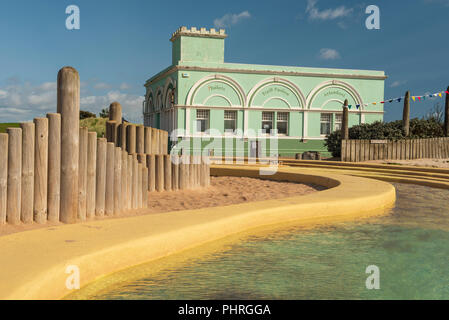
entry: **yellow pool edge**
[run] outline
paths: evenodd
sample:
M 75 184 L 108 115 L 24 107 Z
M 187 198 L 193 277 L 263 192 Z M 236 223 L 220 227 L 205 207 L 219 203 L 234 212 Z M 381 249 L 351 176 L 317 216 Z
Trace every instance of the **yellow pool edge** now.
M 72 292 L 66 288 L 66 281 L 71 275 L 67 267 L 76 266 L 80 271 L 81 287 L 105 275 L 149 261 L 155 260 L 212 241 L 218 240 L 227 236 L 252 229 L 284 222 L 296 221 L 300 224 L 310 224 L 341 219 L 345 220 L 379 214 L 379 210 L 392 206 L 396 198 L 395 189 L 391 184 L 377 180 L 302 169 L 297 167 L 280 167 L 274 175 L 262 175 L 261 178 L 311 183 L 331 187 L 331 189 L 302 196 L 246 203 L 228 206 L 154 214 L 118 219 L 103 220 L 70 225 L 63 225 L 8 235 L 0 238 L 0 299 L 59 299 Z M 260 177 L 259 167 L 225 166 L 212 166 L 211 174 L 220 176 L 225 175 L 255 177 Z

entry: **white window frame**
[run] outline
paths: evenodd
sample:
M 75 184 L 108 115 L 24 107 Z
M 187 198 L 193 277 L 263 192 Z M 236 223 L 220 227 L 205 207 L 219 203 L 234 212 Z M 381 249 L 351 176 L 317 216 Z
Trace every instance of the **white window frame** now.
M 196 111 L 195 128 L 195 132 L 198 134 L 206 134 L 206 130 L 207 132 L 210 128 L 210 110 L 208 109 L 197 109 Z M 206 126 L 205 131 L 198 131 L 198 120 L 206 120 Z M 198 115 L 200 111 L 200 113 L 205 112 L 207 115 L 207 117 L 199 117 Z
M 266 132 L 263 134 L 268 135 L 272 134 L 271 133 L 271 130 L 273 130 L 275 129 L 274 124 L 274 119 L 275 121 L 274 115 L 275 117 L 275 112 L 273 111 L 262 111 L 262 115 L 261 128 L 263 131 L 263 123 L 266 122 L 271 121 L 271 127 L 270 132 Z M 264 120 L 264 114 L 270 114 L 271 116 L 271 120 Z
M 290 113 L 288 112 L 277 112 L 276 119 L 276 126 L 277 134 L 283 136 L 288 136 L 289 131 L 289 127 L 288 123 L 289 121 L 289 117 Z M 285 122 L 286 124 L 286 133 L 279 133 L 278 127 L 278 123 L 281 122 Z M 286 115 L 286 119 L 284 120 L 279 120 L 279 115 L 284 115 L 284 114 Z
M 333 126 L 333 132 L 339 130 L 341 130 L 342 126 L 343 118 L 343 114 L 341 113 L 335 113 L 335 117 L 334 118 L 335 120 Z M 338 130 L 337 127 L 338 123 L 340 126 L 340 127 Z M 337 117 L 341 118 L 339 119 L 341 120 L 337 121 Z
M 235 110 L 224 110 L 224 124 L 228 121 L 233 120 L 234 122 L 234 128 L 233 132 L 226 131 L 225 126 L 224 127 L 224 131 L 225 135 L 235 135 L 237 128 L 237 111 Z M 228 112 L 233 114 L 233 119 L 227 119 L 226 117 L 226 113 Z
M 332 133 L 332 124 L 333 126 L 332 120 L 332 116 L 333 114 L 329 112 L 323 112 L 321 113 L 320 114 L 320 127 L 319 125 L 320 131 L 320 136 L 325 137 L 330 134 Z M 325 115 L 328 117 L 329 117 L 329 133 L 324 133 L 324 135 L 321 131 L 321 125 L 324 123 L 328 123 L 322 121 L 322 116 Z

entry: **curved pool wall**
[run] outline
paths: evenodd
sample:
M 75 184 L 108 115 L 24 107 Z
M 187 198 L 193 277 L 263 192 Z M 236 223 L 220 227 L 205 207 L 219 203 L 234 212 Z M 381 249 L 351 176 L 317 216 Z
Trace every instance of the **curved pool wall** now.
M 105 275 L 149 261 L 158 259 L 250 229 L 294 221 L 301 225 L 309 225 L 317 223 L 349 220 L 381 214 L 385 208 L 392 206 L 395 200 L 395 190 L 392 185 L 381 181 L 309 170 L 305 173 L 299 168 L 281 167 L 275 175 L 261 177 L 278 180 L 313 183 L 331 188 L 330 189 L 302 196 L 248 203 L 219 207 L 146 215 L 136 217 L 89 222 L 71 225 L 65 225 L 13 234 L 0 238 L 0 253 L 2 269 L 0 273 L 0 299 L 58 299 L 72 292 L 66 286 L 66 281 L 69 276 L 66 272 L 68 266 L 77 266 L 80 271 L 81 287 Z M 258 177 L 260 172 L 258 167 L 223 166 L 212 169 L 212 174 Z
M 307 228 L 292 226 L 260 233 L 254 232 L 224 246 L 184 261 L 164 264 L 162 270 L 155 271 L 154 264 L 147 264 L 112 275 L 116 279 L 122 276 L 121 281 L 113 282 L 110 275 L 68 298 L 92 299 L 289 299 L 449 299 L 449 274 L 447 270 L 447 249 L 449 245 L 449 213 L 447 203 L 449 190 L 444 190 L 406 184 L 394 184 L 397 191 L 397 202 L 388 215 Z M 367 276 L 366 268 L 371 265 L 377 265 L 380 273 L 379 289 L 366 289 Z

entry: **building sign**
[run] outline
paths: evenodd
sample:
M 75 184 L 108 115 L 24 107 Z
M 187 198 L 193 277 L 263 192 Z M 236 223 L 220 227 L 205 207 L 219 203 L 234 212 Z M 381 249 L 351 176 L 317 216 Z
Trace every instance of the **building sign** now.
M 261 92 L 263 96 L 267 96 L 271 94 L 281 94 L 285 96 L 289 96 L 290 94 L 287 89 L 280 87 L 275 87 L 271 86 L 271 87 Z
M 325 96 L 323 97 L 337 96 L 341 97 L 343 99 L 347 98 L 346 97 L 346 92 L 343 92 L 339 90 L 335 89 L 330 89 L 329 91 L 325 91 L 323 95 Z

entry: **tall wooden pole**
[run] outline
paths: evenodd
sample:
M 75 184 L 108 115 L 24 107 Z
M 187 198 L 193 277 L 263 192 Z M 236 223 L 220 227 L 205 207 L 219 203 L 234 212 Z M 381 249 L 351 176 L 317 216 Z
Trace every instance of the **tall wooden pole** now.
M 121 201 L 122 194 L 121 196 L 122 188 L 122 151 L 120 147 L 116 147 L 115 150 L 115 154 L 114 175 L 114 215 L 118 215 L 122 212 Z
M 115 121 L 117 124 L 118 125 L 122 123 L 122 107 L 120 103 L 116 102 L 112 102 L 109 107 L 109 120 Z
M 47 208 L 48 212 L 47 217 L 48 221 L 53 222 L 58 222 L 60 219 L 60 190 L 61 158 L 61 115 L 58 113 L 47 113 L 48 123 L 48 173 Z
M 145 130 L 144 136 L 145 134 L 144 143 L 144 152 L 146 155 L 151 154 L 151 142 L 152 136 L 151 138 L 152 131 L 150 127 L 145 127 L 144 132 Z
M 405 135 L 405 136 L 409 136 L 410 124 L 410 93 L 408 90 L 405 95 L 403 113 L 403 128 Z
M 28 224 L 33 222 L 34 194 L 35 147 L 35 124 L 32 122 L 20 123 L 22 131 L 22 169 L 21 192 L 21 222 Z
M 87 168 L 88 146 L 88 127 L 83 127 L 79 129 L 80 137 L 79 165 L 79 182 L 78 184 L 79 188 L 78 211 L 78 218 L 81 221 L 85 221 L 87 217 Z
M 163 155 L 164 159 L 164 187 L 165 191 L 171 191 L 172 189 L 172 169 L 171 156 L 169 155 Z
M 349 114 L 348 101 L 347 98 L 344 102 L 343 108 L 342 125 L 342 139 L 345 140 L 349 139 Z
M 106 180 L 107 150 L 107 142 L 106 138 L 101 138 L 97 140 L 97 149 L 96 172 L 96 206 L 95 215 L 100 217 L 104 216 L 105 212 L 105 206 L 106 184 Z
M 97 145 L 97 132 L 88 132 L 88 141 L 87 164 L 87 178 L 86 201 L 86 214 L 87 218 L 93 218 L 95 215 L 96 181 L 96 167 Z
M 129 154 L 132 154 L 136 153 L 136 126 L 133 124 L 129 124 L 126 129 L 127 129 L 127 150 Z
M 7 191 L 8 169 L 8 134 L 4 133 L 0 133 L 0 225 L 1 225 L 6 223 L 7 201 Z
M 142 204 L 143 208 L 147 208 L 148 206 L 148 168 L 144 166 L 143 168 L 142 181 Z
M 7 221 L 11 224 L 19 224 L 20 220 L 21 206 L 21 182 L 22 160 L 22 128 L 8 128 L 7 131 L 9 137 L 8 142 L 8 169 L 7 192 Z
M 128 171 L 128 153 L 123 148 L 121 152 L 122 158 L 122 165 L 121 186 L 121 195 L 120 199 L 122 211 L 124 211 L 128 210 L 127 192 L 127 188 L 128 178 L 127 179 Z
M 145 127 L 141 125 L 137 125 L 139 126 L 136 126 L 136 152 L 139 154 L 144 154 L 145 152 L 144 147 L 145 131 Z
M 147 160 L 149 172 L 148 173 L 148 190 L 151 192 L 155 191 L 156 177 L 155 173 L 156 167 L 156 159 L 154 154 L 150 154 L 152 155 L 147 155 Z
M 446 92 L 445 109 L 445 119 L 444 126 L 445 136 L 448 137 L 449 137 L 449 87 L 448 87 Z
M 131 155 L 127 155 L 127 166 L 128 170 L 127 179 L 127 209 L 129 210 L 133 209 L 133 198 L 132 194 L 133 186 L 133 156 Z
M 34 220 L 36 223 L 43 224 L 47 222 L 47 204 L 48 166 L 48 118 L 34 118 L 35 128 L 35 167 L 34 172 L 35 176 L 34 181 Z
M 165 156 L 157 154 L 159 155 L 156 155 L 156 164 L 155 173 L 156 185 L 156 189 L 159 193 L 160 192 L 164 191 L 164 176 L 165 178 L 164 171 L 164 157 Z
M 57 108 L 59 113 L 61 113 L 61 187 L 60 216 L 60 220 L 65 223 L 74 223 L 76 220 L 78 205 L 78 177 L 79 169 L 78 165 L 79 157 L 79 118 L 80 106 L 80 81 L 78 72 L 73 67 L 64 67 L 58 72 L 57 87 Z
M 107 142 L 106 161 L 106 185 L 105 208 L 105 214 L 108 216 L 112 216 L 114 213 L 114 179 L 115 157 L 115 145 L 111 142 Z
M 135 154 L 133 154 L 133 167 L 132 165 L 133 170 L 132 179 L 133 179 L 132 184 L 132 209 L 137 209 L 138 207 L 138 164 L 137 155 Z

